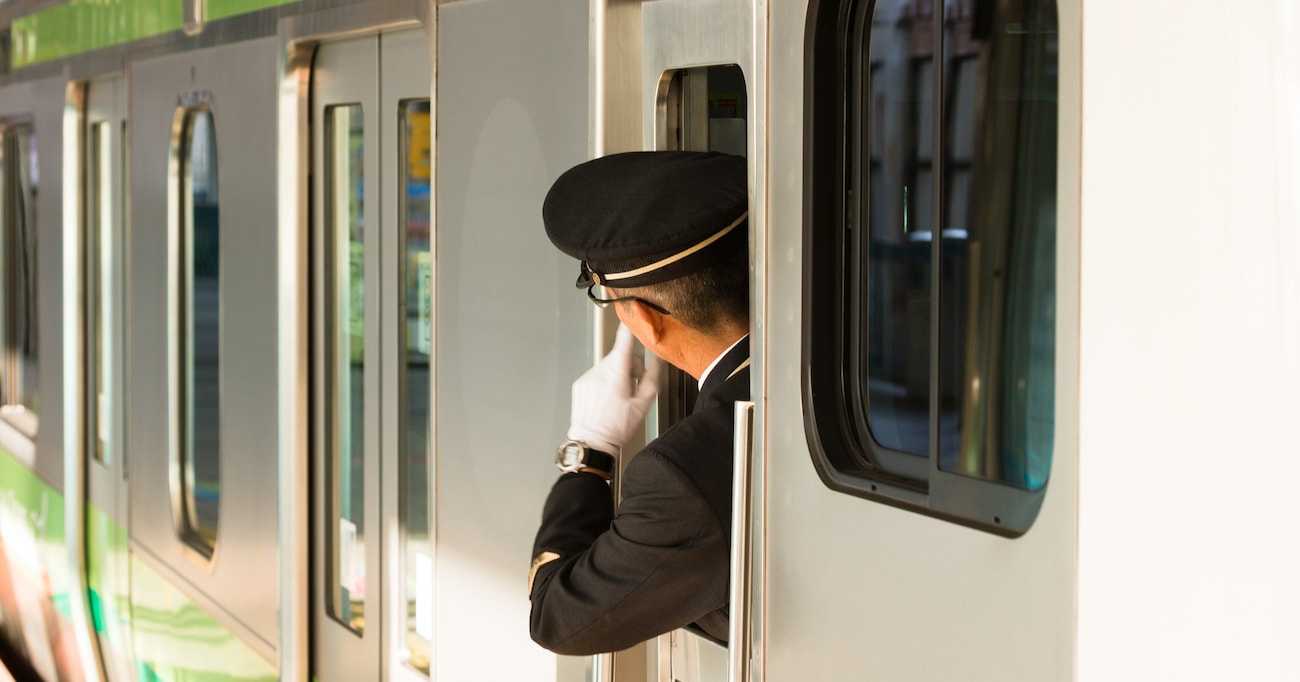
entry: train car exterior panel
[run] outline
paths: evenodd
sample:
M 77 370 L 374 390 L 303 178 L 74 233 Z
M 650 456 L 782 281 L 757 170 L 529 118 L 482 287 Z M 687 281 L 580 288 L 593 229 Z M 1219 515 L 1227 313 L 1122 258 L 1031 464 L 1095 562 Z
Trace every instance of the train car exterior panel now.
M 117 72 L 79 84 L 85 107 L 76 113 L 82 125 L 80 154 L 85 190 L 75 246 L 80 260 L 68 270 L 78 273 L 78 292 L 85 304 L 69 306 L 77 313 L 69 324 L 80 328 L 81 357 L 75 361 L 81 377 L 69 400 L 68 413 L 80 415 L 80 437 L 70 449 L 68 460 L 77 460 L 84 451 L 84 468 L 77 472 L 84 484 L 84 560 L 89 622 L 87 630 L 95 633 L 107 676 L 125 680 L 132 667 L 129 542 L 127 532 L 129 512 L 122 423 L 123 407 L 125 295 L 125 179 L 124 146 L 127 97 L 125 76 Z
M 530 641 L 523 574 L 513 569 L 521 548 L 529 548 L 545 494 L 556 476 L 548 445 L 563 437 L 568 417 L 566 381 L 590 365 L 591 306 L 573 289 L 574 263 L 549 246 L 540 219 L 540 205 L 554 177 L 587 157 L 588 131 L 587 5 L 583 3 L 492 0 L 439 6 L 437 281 L 436 455 L 438 472 L 435 679 L 558 680 L 560 663 Z
M 1297 539 L 1300 535 L 1300 506 L 1292 489 L 1300 468 L 1292 425 L 1300 402 L 1300 212 L 1295 191 L 1300 185 L 1300 12 L 1292 2 L 1256 2 L 1230 8 L 1159 2 L 1137 8 L 1090 2 L 1084 14 L 1083 190 L 1081 384 L 1078 396 L 1083 447 L 1080 480 L 1078 619 L 1079 679 L 1289 679 L 1297 674 L 1287 644 L 1300 634 Z M 1157 50 L 1148 31 L 1156 21 L 1167 27 Z
M 63 490 L 64 402 L 64 318 L 60 314 L 64 293 L 63 246 L 63 194 L 61 181 L 64 165 L 63 118 L 66 84 L 58 77 L 8 85 L 0 90 L 0 123 L 9 137 L 19 134 L 35 143 L 10 162 L 12 171 L 24 176 L 35 194 L 34 224 L 25 225 L 26 248 L 35 250 L 34 300 L 27 303 L 35 321 L 35 378 L 24 376 L 22 389 L 16 389 L 12 378 L 7 376 L 6 403 L 24 400 L 30 410 L 11 404 L 0 408 L 0 455 L 11 468 L 5 477 L 3 551 L 0 555 L 0 573 L 7 573 L 9 584 L 0 587 L 10 592 L 0 597 L 6 612 L 4 626 L 8 637 L 26 648 L 36 669 L 43 675 L 76 678 L 83 673 L 76 653 L 74 619 L 70 609 L 70 592 L 79 582 L 64 548 L 66 533 Z M 6 341 L 6 357 L 31 357 Z M 5 303 L 6 308 L 14 304 L 11 296 Z
M 62 227 L 64 194 L 61 181 L 64 165 L 63 119 L 66 84 L 58 78 L 6 86 L 0 99 L 0 119 L 8 125 L 25 125 L 35 138 L 36 230 L 37 361 L 38 367 L 34 398 L 38 403 L 35 415 L 16 416 L 6 408 L 8 433 L 28 441 L 34 449 L 28 450 L 19 444 L 16 454 L 32 453 L 33 460 L 27 462 L 41 478 L 61 489 L 63 478 L 63 416 L 58 408 L 63 402 L 63 369 L 60 361 L 64 352 L 63 318 L 58 312 L 63 295 Z
M 1288 429 L 1300 395 L 1300 10 L 1281 0 L 1228 7 L 1210 0 L 1115 3 L 1102 0 L 474 0 L 259 0 L 59 2 L 15 0 L 1 7 L 0 131 L 35 136 L 37 381 L 22 384 L 8 330 L 0 334 L 0 402 L 0 429 L 0 633 L 47 680 L 536 680 L 540 682 L 939 680 L 1291 679 L 1299 608 L 1296 503 L 1286 487 L 1299 473 Z M 548 187 L 562 171 L 592 156 L 636 148 L 707 147 L 713 120 L 706 83 L 722 71 L 743 90 L 744 114 L 718 124 L 750 161 L 753 433 L 738 433 L 737 456 L 752 458 L 733 556 L 733 636 L 727 649 L 682 630 L 613 656 L 557 657 L 528 640 L 527 554 L 568 417 L 568 385 L 609 345 L 615 321 L 572 288 L 575 265 L 546 242 L 539 210 Z M 979 101 L 929 118 L 943 156 L 907 158 L 957 169 L 911 190 L 941 206 L 981 162 L 962 145 L 1044 149 L 1044 137 L 1019 138 L 977 91 L 1056 113 L 1051 232 L 1050 325 L 1049 374 L 1029 374 L 1032 418 L 1049 422 L 1050 470 L 1025 527 L 936 510 L 949 489 L 904 482 L 901 495 L 835 489 L 811 403 L 809 337 L 869 322 L 874 299 L 846 292 L 842 320 L 814 316 L 809 198 L 822 177 L 815 137 L 810 14 L 834 6 L 850 52 L 872 55 L 844 73 L 845 164 L 867 167 L 880 134 L 897 150 L 913 143 L 896 121 L 929 116 L 926 102 Z M 328 500 L 341 478 L 330 467 L 327 354 L 337 333 L 366 344 L 362 366 L 368 447 L 349 452 L 350 473 L 366 479 L 362 552 L 339 552 Z M 336 87 L 338 60 L 310 55 L 364 44 L 347 88 L 368 89 L 365 134 L 333 135 L 347 163 L 360 140 L 367 172 L 336 186 L 368 203 L 339 246 L 322 247 L 328 214 L 347 203 L 325 197 L 328 107 L 356 104 Z M 1013 85 L 988 74 L 976 30 L 1035 36 L 1044 25 L 1002 21 L 1029 6 L 1049 13 L 1047 93 L 1037 73 Z M 974 211 L 970 223 L 936 222 L 925 246 L 937 273 L 947 245 L 992 249 Z M 944 378 L 943 349 L 962 345 L 937 333 L 898 352 L 929 367 L 932 388 L 948 380 L 979 392 L 978 372 Z M 329 328 L 329 267 L 343 267 L 368 316 Z M 1004 277 L 995 267 L 988 278 L 933 276 L 934 325 L 967 288 Z M 96 238 L 94 178 L 106 161 L 121 221 Z M 0 251 L 0 331 L 12 326 L 13 254 L 8 238 Z M 681 376 L 666 383 L 646 432 L 653 436 L 682 407 Z M 993 183 L 951 201 L 1011 204 L 1020 185 Z M 876 188 L 855 178 L 831 190 L 871 206 Z M 363 608 L 319 612 L 344 587 Z M 956 474 L 932 447 L 928 482 Z M 880 286 L 867 268 L 845 277 L 845 288 Z M 877 19 L 891 51 L 872 61 Z M 1051 219 L 1031 199 L 1023 219 L 1038 225 Z M 875 86 L 913 88 L 881 105 Z M 340 580 L 338 557 L 367 580 Z M 104 395 L 94 396 L 97 367 L 107 367 Z M 932 411 L 931 439 L 951 435 Z M 876 229 L 858 213 L 844 231 Z M 97 318 L 107 345 L 92 359 Z M 88 259 L 105 247 L 100 280 Z M 958 502 L 980 510 L 980 492 Z
M 193 597 L 202 595 L 227 627 L 235 629 L 264 656 L 273 660 L 277 636 L 276 433 L 275 349 L 277 312 L 274 298 L 265 294 L 275 288 L 275 40 L 261 39 L 195 53 L 171 55 L 131 64 L 131 204 L 130 271 L 131 308 L 127 426 L 132 497 L 130 531 L 135 550 L 150 556 L 153 566 Z M 178 109 L 198 101 L 212 111 L 219 189 L 219 246 L 207 254 L 219 258 L 220 369 L 219 436 L 219 469 L 213 489 L 197 491 L 213 501 L 219 523 L 212 558 L 201 557 L 178 535 L 177 496 L 181 392 L 176 375 L 179 365 L 177 268 L 183 266 L 176 229 L 177 198 L 169 196 L 175 142 L 173 128 Z
M 1081 78 L 1079 2 L 1060 1 L 1060 133 L 1058 138 L 1056 440 L 1048 494 L 1033 528 L 1014 540 L 828 490 L 811 465 L 801 399 L 801 366 L 808 361 L 799 339 L 804 293 L 790 283 L 802 281 L 805 179 L 800 172 L 807 152 L 801 143 L 804 122 L 806 34 L 774 29 L 770 49 L 769 120 L 782 122 L 769 137 L 770 226 L 767 233 L 766 364 L 766 513 L 765 604 L 766 680 L 845 679 L 940 680 L 1070 679 L 1074 665 L 1073 636 L 1078 447 L 1076 419 L 1070 398 L 1077 386 L 1077 199 L 1078 130 Z M 773 3 L 770 26 L 804 25 L 809 8 L 803 3 Z

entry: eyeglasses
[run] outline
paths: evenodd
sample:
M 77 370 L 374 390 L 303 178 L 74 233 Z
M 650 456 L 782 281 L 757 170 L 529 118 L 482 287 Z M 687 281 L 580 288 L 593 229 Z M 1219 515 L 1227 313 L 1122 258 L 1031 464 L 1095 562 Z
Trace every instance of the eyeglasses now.
M 630 296 L 611 298 L 606 298 L 598 297 L 593 290 L 599 285 L 592 283 L 587 289 L 588 298 L 598 307 L 602 308 L 606 308 L 613 303 L 623 301 L 634 301 L 639 302 L 655 310 L 664 315 L 672 315 L 669 311 L 663 307 L 640 297 Z M 601 287 L 603 293 L 605 288 Z
M 606 298 L 596 295 L 595 288 L 600 287 L 603 296 L 607 287 L 600 283 L 600 277 L 589 268 L 585 260 L 580 265 L 580 273 L 575 283 L 576 288 L 586 287 L 589 299 L 598 307 L 603 309 L 616 302 L 623 301 L 637 301 L 664 315 L 672 315 L 669 311 L 661 306 L 645 299 L 633 296 Z

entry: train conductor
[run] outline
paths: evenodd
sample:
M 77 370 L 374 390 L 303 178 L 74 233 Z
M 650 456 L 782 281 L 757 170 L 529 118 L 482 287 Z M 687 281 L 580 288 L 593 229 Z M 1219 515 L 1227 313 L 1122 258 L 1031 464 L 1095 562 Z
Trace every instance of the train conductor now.
M 555 247 L 582 262 L 578 284 L 598 306 L 613 305 L 621 324 L 612 351 L 573 383 L 571 425 L 556 458 L 562 472 L 545 502 L 529 575 L 532 639 L 560 654 L 584 655 L 621 650 L 671 630 L 692 624 L 720 642 L 727 639 L 734 401 L 749 399 L 748 206 L 746 162 L 742 157 L 714 153 L 636 152 L 603 157 L 574 167 L 558 178 L 545 199 L 542 218 Z M 640 427 L 657 391 L 660 364 L 653 358 L 643 365 L 633 353 L 633 335 L 649 352 L 699 380 L 699 394 L 692 412 L 632 457 L 623 456 L 622 499 L 616 515 L 609 482 L 622 446 Z

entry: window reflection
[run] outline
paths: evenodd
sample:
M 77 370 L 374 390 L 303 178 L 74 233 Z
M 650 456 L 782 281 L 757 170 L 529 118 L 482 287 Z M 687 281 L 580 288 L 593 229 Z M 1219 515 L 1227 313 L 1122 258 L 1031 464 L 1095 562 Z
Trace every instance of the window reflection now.
M 85 322 L 86 345 L 85 369 L 89 384 L 85 408 L 88 450 L 94 460 L 107 465 L 111 461 L 108 438 L 111 404 L 107 399 L 110 377 L 109 357 L 111 341 L 104 333 L 112 303 L 111 295 L 112 217 L 110 158 L 112 126 L 108 121 L 90 125 L 87 164 L 87 224 L 84 242 Z
M 221 430 L 220 353 L 221 313 L 219 203 L 219 179 L 213 114 L 204 108 L 185 113 L 181 152 L 181 190 L 182 232 L 180 240 L 182 347 L 181 389 L 183 398 L 182 501 L 188 543 L 209 557 L 215 550 L 219 525 Z
M 401 301 L 404 332 L 402 379 L 404 407 L 400 415 L 404 421 L 401 467 L 402 492 L 401 517 L 405 550 L 406 634 L 403 659 L 411 666 L 427 675 L 429 671 L 433 621 L 432 547 L 430 529 L 430 399 L 429 368 L 432 350 L 432 319 L 431 186 L 431 135 L 430 104 L 427 100 L 404 102 L 401 107 L 401 145 L 399 157 L 399 217 L 403 232 L 404 251 L 402 279 L 405 293 Z
M 858 65 L 857 84 L 861 121 L 853 130 L 855 147 L 867 151 L 855 169 L 855 185 L 864 188 L 858 195 L 861 205 L 853 207 L 859 227 L 852 232 L 852 309 L 856 311 L 858 345 L 867 349 L 866 358 L 857 357 L 853 396 L 857 413 L 868 417 L 867 429 L 876 443 L 887 449 L 923 456 L 929 454 L 930 341 L 932 288 L 930 245 L 933 228 L 933 94 L 932 1 L 882 0 L 859 5 L 858 31 L 870 49 Z
M 331 570 L 326 589 L 329 614 L 356 632 L 364 632 L 366 583 L 364 498 L 365 434 L 366 320 L 365 294 L 364 155 L 363 116 L 360 105 L 328 106 L 325 119 L 325 193 L 329 299 L 327 317 L 329 327 L 328 376 L 330 401 L 327 424 L 329 443 L 329 501 Z
M 925 461 L 897 457 L 896 452 L 927 456 L 937 452 L 942 469 L 1035 490 L 1045 482 L 1051 459 L 1054 407 L 1055 196 L 1057 55 L 1055 0 L 879 0 L 856 3 L 853 32 L 858 49 L 849 83 L 850 110 L 849 149 L 859 150 L 852 159 L 846 256 L 850 346 L 847 384 L 859 434 L 869 434 L 871 458 L 892 472 L 925 480 Z M 941 68 L 936 69 L 936 11 L 941 12 Z M 940 106 L 935 107 L 936 73 L 942 73 Z M 938 342 L 937 366 L 931 354 Z
M 940 468 L 1033 490 L 1046 483 L 1052 453 L 1054 428 L 1057 76 L 1057 14 L 1054 0 L 1003 1 L 999 2 L 949 2 L 944 22 L 946 110 L 945 208 L 947 219 L 942 237 L 942 297 L 940 348 L 940 420 L 953 428 L 940 430 Z
M 3 329 L 3 415 L 30 438 L 36 436 L 39 409 L 38 306 L 38 261 L 37 206 L 40 182 L 36 135 L 29 125 L 0 125 L 0 138 L 3 180 L 1 203 L 3 207 L 3 274 L 4 297 Z

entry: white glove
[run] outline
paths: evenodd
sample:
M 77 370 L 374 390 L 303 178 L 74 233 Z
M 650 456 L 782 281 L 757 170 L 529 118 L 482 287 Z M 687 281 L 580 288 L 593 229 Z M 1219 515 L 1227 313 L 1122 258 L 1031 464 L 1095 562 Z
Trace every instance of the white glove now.
M 572 385 L 572 411 L 568 438 L 586 443 L 589 447 L 614 455 L 619 454 L 622 446 L 641 426 L 645 415 L 657 393 L 661 362 L 651 354 L 648 366 L 633 353 L 633 334 L 624 326 L 620 324 L 612 350 L 592 368 L 579 377 Z

